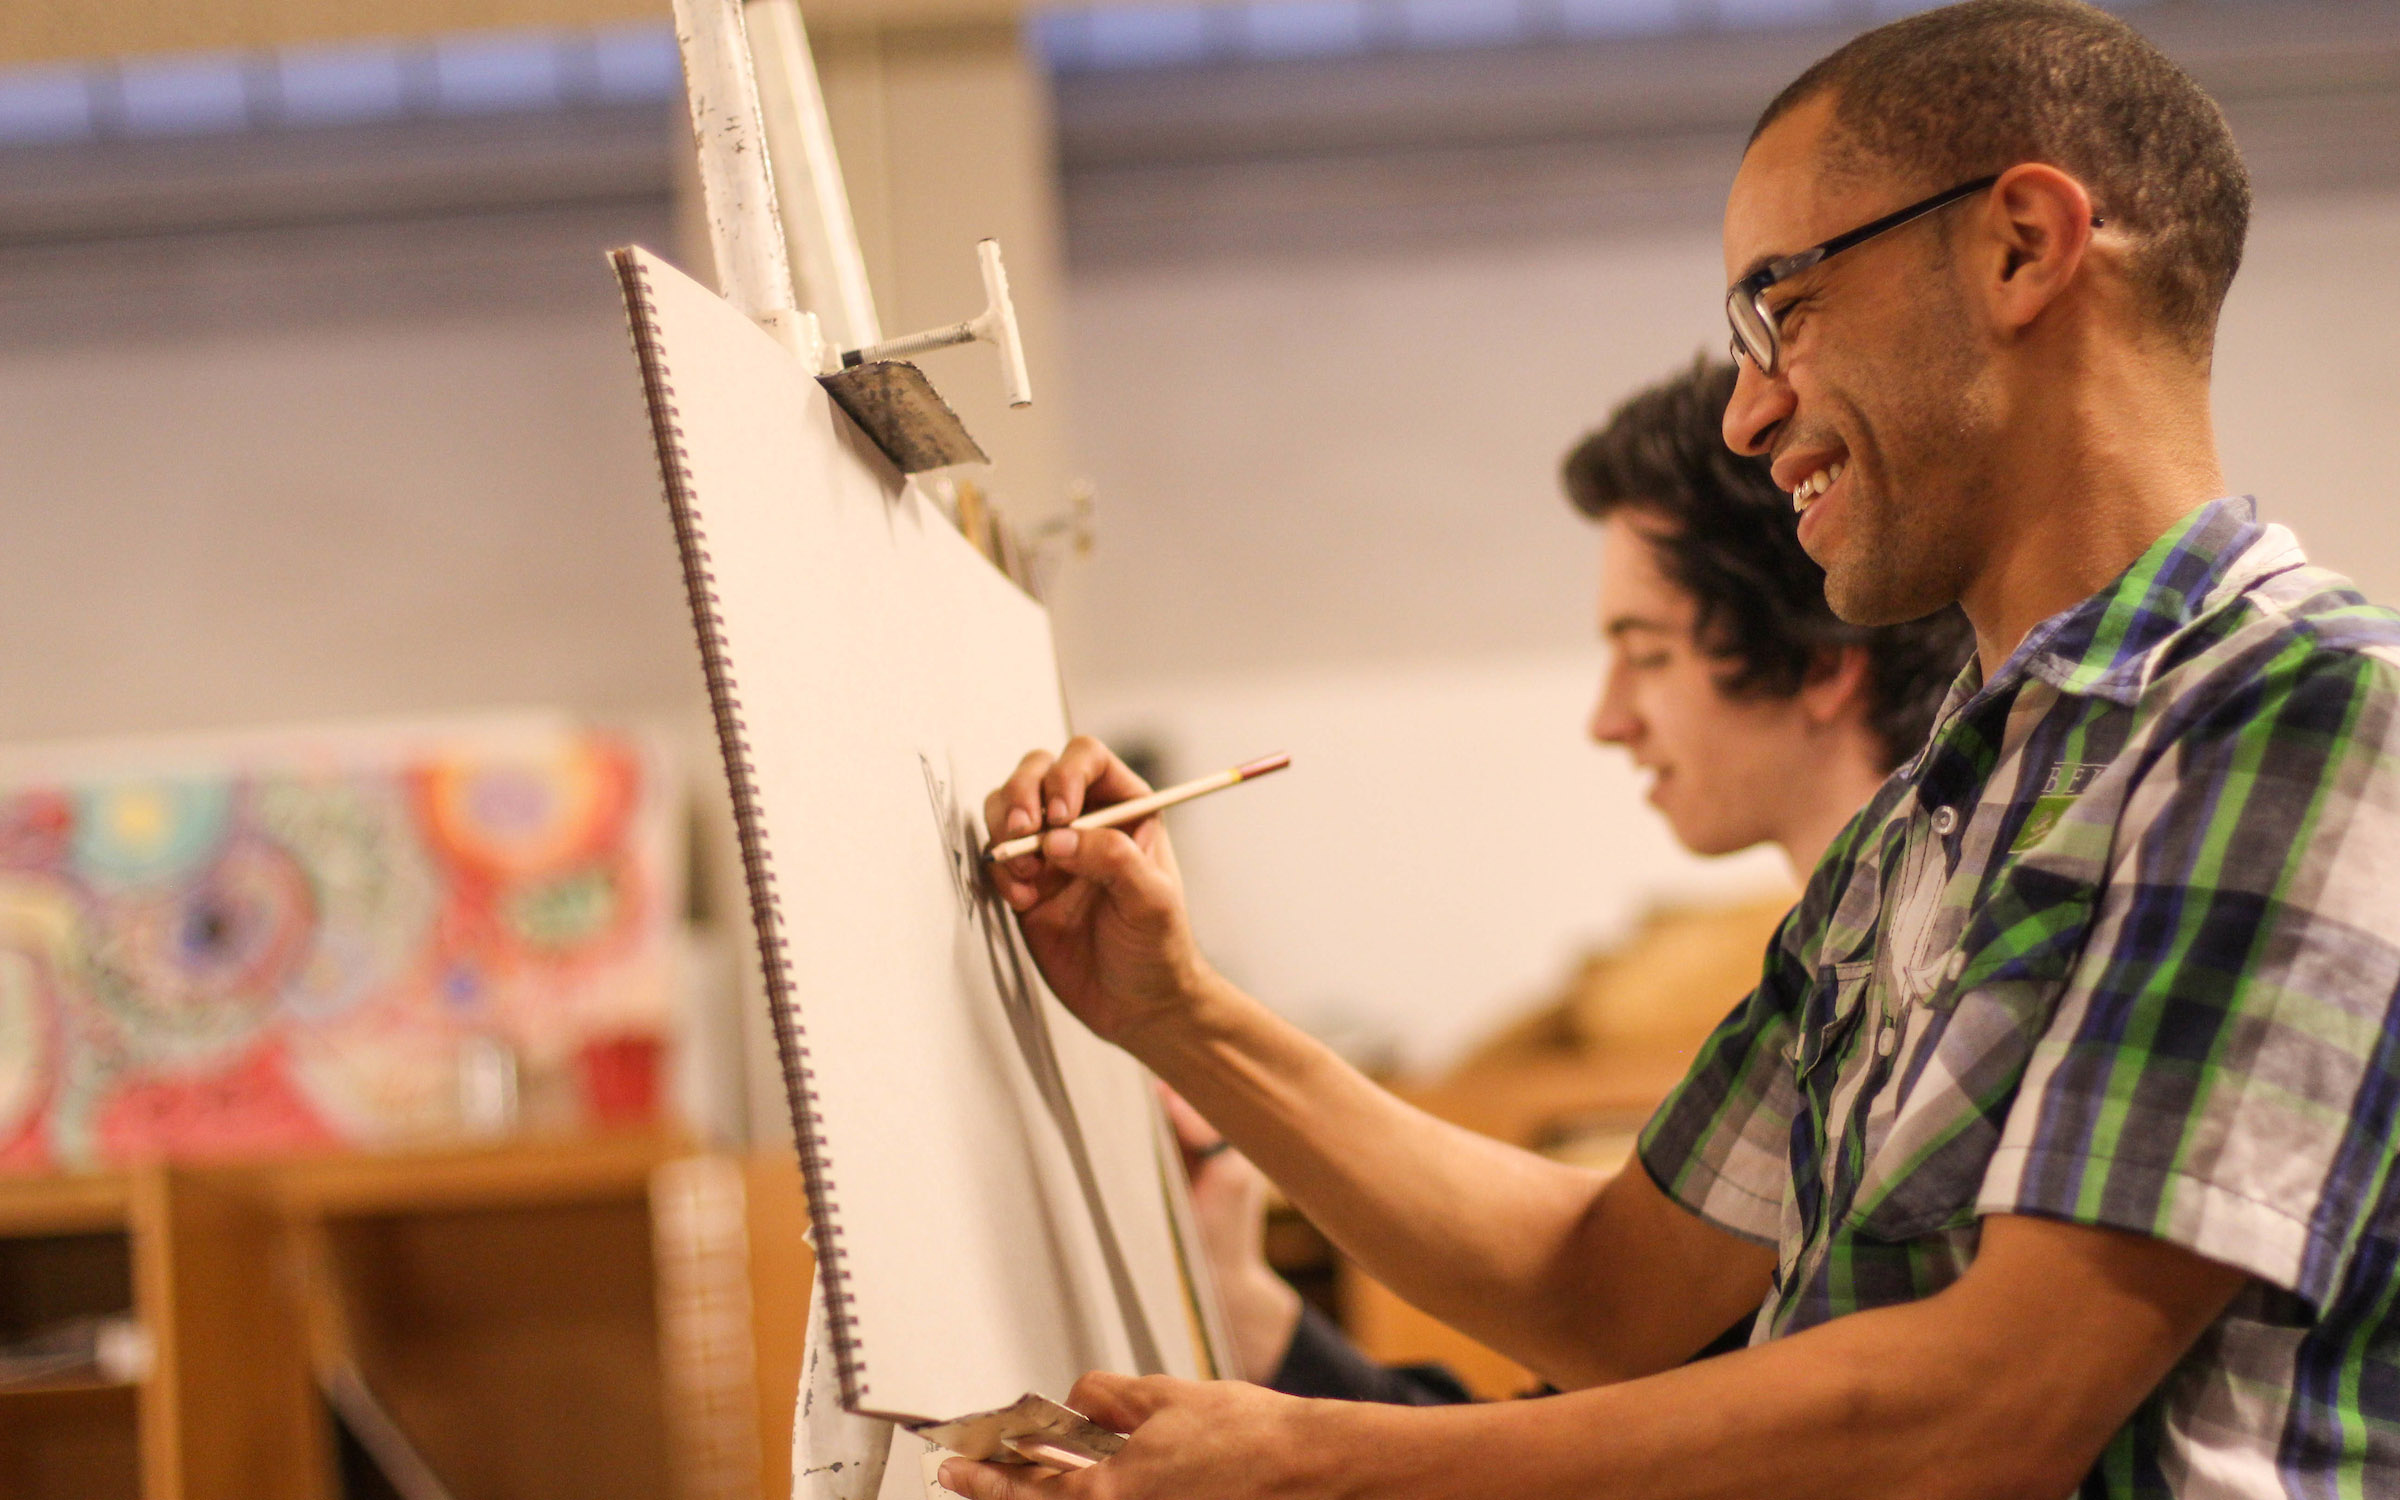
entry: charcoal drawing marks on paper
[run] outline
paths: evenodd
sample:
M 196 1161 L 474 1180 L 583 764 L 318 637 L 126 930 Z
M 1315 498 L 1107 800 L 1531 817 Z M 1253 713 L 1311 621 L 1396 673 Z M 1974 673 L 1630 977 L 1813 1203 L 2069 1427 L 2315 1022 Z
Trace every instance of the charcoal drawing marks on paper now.
M 962 917 L 980 937 L 992 984 L 1025 1064 L 1064 1143 L 1092 1222 L 1140 1373 L 1164 1373 L 1166 1369 L 1100 1191 L 1099 1184 L 1016 927 L 1015 918 L 988 876 L 984 854 L 988 842 L 980 818 L 961 804 L 952 778 L 937 772 L 931 758 L 921 751 L 919 759 L 931 812 L 944 849 L 951 883 Z

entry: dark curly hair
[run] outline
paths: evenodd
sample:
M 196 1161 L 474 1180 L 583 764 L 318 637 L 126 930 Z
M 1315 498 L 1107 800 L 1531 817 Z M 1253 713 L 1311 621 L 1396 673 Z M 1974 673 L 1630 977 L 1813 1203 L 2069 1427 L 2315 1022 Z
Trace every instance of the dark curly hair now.
M 1852 626 L 1836 617 L 1824 599 L 1824 573 L 1797 542 L 1797 515 L 1761 460 L 1739 456 L 1724 445 L 1720 423 L 1737 379 L 1734 365 L 1702 357 L 1686 373 L 1634 395 L 1571 451 L 1562 465 L 1566 492 L 1577 509 L 1596 520 L 1627 511 L 1664 523 L 1655 533 L 1666 573 L 1696 601 L 1695 638 L 1701 649 L 1725 662 L 1724 690 L 1748 696 L 1789 697 L 1800 690 L 1814 661 L 1830 647 L 1865 646 L 1870 666 L 1869 724 L 1885 742 L 1887 766 L 1897 766 L 1925 742 L 1942 699 L 1973 647 L 1972 630 L 1955 605 L 1911 623 L 1877 627 Z

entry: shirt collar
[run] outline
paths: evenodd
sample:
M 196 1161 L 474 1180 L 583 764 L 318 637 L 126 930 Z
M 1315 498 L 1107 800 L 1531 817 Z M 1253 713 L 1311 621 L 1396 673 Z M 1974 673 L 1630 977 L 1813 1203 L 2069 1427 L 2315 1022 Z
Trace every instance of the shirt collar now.
M 2305 563 L 2296 540 L 2283 527 L 2260 524 L 2252 496 L 2233 496 L 2209 502 L 2178 521 L 2107 587 L 2036 625 L 1987 684 L 1974 684 L 1972 660 L 1952 698 L 2007 689 L 2023 676 L 2042 680 L 2065 694 L 2099 697 L 2123 705 L 2132 705 L 2144 685 L 2157 648 L 2176 633 L 2261 577 Z

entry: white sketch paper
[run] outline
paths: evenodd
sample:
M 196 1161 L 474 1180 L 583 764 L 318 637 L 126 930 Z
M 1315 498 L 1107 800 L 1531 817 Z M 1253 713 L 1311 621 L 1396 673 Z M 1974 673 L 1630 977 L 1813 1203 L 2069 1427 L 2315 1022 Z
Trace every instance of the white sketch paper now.
M 744 852 L 803 1148 L 846 1407 L 908 1421 L 942 1419 L 1004 1405 L 1030 1390 L 1061 1398 L 1085 1368 L 1200 1375 L 1208 1368 L 1188 1277 L 1149 1083 L 1137 1064 L 1089 1035 L 1047 991 L 981 872 L 981 802 L 1029 747 L 1059 744 L 1066 731 L 1047 619 L 882 458 L 780 345 L 699 285 L 645 252 L 617 257 L 744 832 Z

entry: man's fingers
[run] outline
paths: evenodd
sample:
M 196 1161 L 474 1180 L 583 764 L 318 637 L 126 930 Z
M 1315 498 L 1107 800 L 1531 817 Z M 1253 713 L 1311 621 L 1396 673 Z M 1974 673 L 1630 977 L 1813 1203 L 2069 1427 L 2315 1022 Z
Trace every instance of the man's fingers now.
M 1055 762 L 1048 751 L 1036 750 L 1024 756 L 1015 770 L 1002 786 L 987 796 L 985 804 L 985 826 L 990 837 L 996 841 L 1031 833 L 1042 825 L 1041 790 L 1043 779 Z
M 1091 741 L 1101 752 L 1102 758 L 1087 785 L 1087 802 L 1093 806 L 1103 806 L 1149 794 L 1154 789 L 1146 780 L 1134 772 L 1123 760 L 1097 741 Z
M 1072 884 L 1073 876 L 1033 856 L 1001 862 L 988 862 L 984 870 L 993 888 L 1012 909 L 1023 914 Z
M 1059 826 L 1082 814 L 1150 792 L 1151 788 L 1099 740 L 1081 735 L 1068 743 L 1043 779 L 1043 810 L 1047 826 Z
M 1229 1142 L 1187 1101 L 1162 1082 L 1157 1086 L 1162 1105 L 1177 1139 L 1182 1166 L 1197 1195 L 1207 1196 L 1202 1177 L 1207 1176 L 1211 1184 L 1220 1184 L 1240 1178 L 1239 1171 L 1227 1172 L 1233 1161 Z
M 1138 927 L 1167 922 L 1178 905 L 1174 884 L 1158 864 L 1121 831 L 1112 829 L 1068 830 L 1052 830 L 1043 837 L 1043 856 L 1052 873 L 1073 879 L 1066 889 L 1070 893 L 1080 889 L 1104 897 Z
M 1103 743 L 1088 736 L 1079 736 L 1069 741 L 1043 779 L 1042 790 L 1044 820 L 1048 827 L 1061 826 L 1084 812 L 1087 788 L 1103 776 L 1115 758 Z
M 1192 1105 L 1172 1089 L 1161 1083 L 1158 1092 L 1164 1110 L 1176 1135 L 1179 1144 L 1187 1151 L 1195 1152 L 1207 1150 L 1220 1139 L 1220 1135 Z
M 1171 1401 L 1180 1382 L 1164 1376 L 1129 1376 L 1103 1371 L 1091 1371 L 1080 1378 L 1070 1392 L 1067 1405 L 1096 1422 L 1119 1431 L 1131 1432 Z
M 1157 868 L 1127 834 L 1117 829 L 1054 829 L 1043 835 L 1042 854 L 1052 870 L 1083 878 L 1112 889 L 1129 888 L 1128 894 L 1149 894 L 1159 878 Z
M 1148 1414 L 1133 1407 L 1125 1400 L 1135 1382 L 1134 1378 L 1094 1370 L 1080 1378 L 1070 1390 L 1066 1405 L 1103 1426 L 1120 1431 L 1130 1432 Z
M 955 1457 L 942 1463 L 937 1477 L 944 1488 L 973 1500 L 1066 1500 L 1057 1486 L 1057 1472 L 1028 1465 L 983 1463 Z
M 1086 812 L 1145 794 L 1151 789 L 1101 742 L 1086 735 L 1070 741 L 1057 756 L 1039 750 L 1026 754 L 1006 782 L 985 798 L 984 820 L 988 838 L 995 843 L 1044 829 L 1060 827 Z M 1022 912 L 1054 893 L 1059 883 L 1046 878 L 1046 847 L 1042 855 L 1027 855 L 993 868 L 995 885 L 1005 901 Z M 1155 845 L 1158 836 L 1145 819 L 1134 831 L 1142 835 L 1144 847 Z

